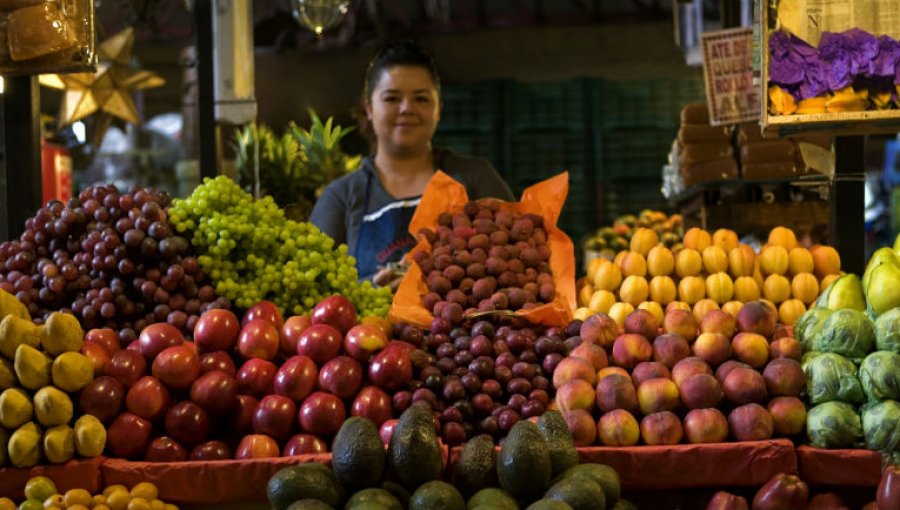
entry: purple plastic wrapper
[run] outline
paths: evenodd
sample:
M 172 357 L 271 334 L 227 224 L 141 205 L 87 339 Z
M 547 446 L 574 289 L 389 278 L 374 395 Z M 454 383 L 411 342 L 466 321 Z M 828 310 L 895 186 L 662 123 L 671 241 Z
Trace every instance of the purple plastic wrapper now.
M 873 61 L 872 70 L 872 75 L 879 77 L 889 77 L 893 80 L 896 76 L 897 62 L 900 58 L 900 44 L 890 36 L 884 35 L 878 37 L 878 43 L 879 51 Z
M 852 83 L 855 77 L 862 75 L 872 75 L 874 68 L 874 60 L 879 50 L 878 40 L 872 35 L 860 29 L 852 29 L 842 33 L 822 32 L 819 44 L 819 55 L 825 66 L 827 83 L 831 90 L 839 90 L 848 86 Z
M 784 31 L 776 31 L 770 37 L 770 57 L 769 77 L 771 82 L 778 85 L 787 90 L 798 99 L 804 99 L 821 95 L 828 91 L 828 84 L 824 64 L 819 58 L 817 49 L 797 37 Z

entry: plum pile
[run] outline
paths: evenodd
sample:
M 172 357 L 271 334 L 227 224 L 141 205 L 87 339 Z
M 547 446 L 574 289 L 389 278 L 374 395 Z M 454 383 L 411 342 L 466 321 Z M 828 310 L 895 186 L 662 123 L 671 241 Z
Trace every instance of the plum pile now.
M 124 345 L 134 340 L 146 325 L 158 322 L 168 322 L 185 333 L 190 332 L 202 312 L 211 307 L 229 307 L 228 301 L 218 296 L 201 268 L 187 239 L 175 234 L 167 216 L 168 196 L 164 191 L 136 188 L 129 192 L 121 192 L 113 185 L 90 186 L 67 203 L 50 201 L 25 223 L 26 230 L 19 239 L 0 244 L 0 288 L 12 293 L 25 305 L 38 324 L 52 311 L 70 312 L 78 317 L 85 329 L 105 327 L 119 331 Z
M 413 253 L 413 258 L 422 271 L 429 292 L 423 296 L 423 307 L 454 325 L 460 323 L 464 315 L 477 311 L 527 309 L 554 300 L 555 289 L 549 263 L 550 255 L 548 236 L 541 216 L 508 210 L 495 200 L 480 200 L 466 203 L 462 213 L 441 213 L 435 229 L 425 228 L 418 232 L 432 244 L 432 252 L 420 251 Z
M 580 328 L 580 321 L 575 321 L 570 328 L 525 326 L 480 320 L 468 327 L 451 328 L 448 321 L 437 318 L 431 330 L 419 339 L 408 338 L 420 331 L 410 326 L 402 327 L 394 335 L 422 346 L 413 353 L 414 374 L 406 389 L 393 394 L 394 414 L 401 413 L 413 403 L 424 402 L 430 405 L 440 422 L 440 433 L 445 443 L 453 446 L 484 432 L 497 439 L 504 437 L 517 421 L 542 415 L 554 397 L 554 390 L 551 383 L 556 366 L 581 339 L 569 335 Z

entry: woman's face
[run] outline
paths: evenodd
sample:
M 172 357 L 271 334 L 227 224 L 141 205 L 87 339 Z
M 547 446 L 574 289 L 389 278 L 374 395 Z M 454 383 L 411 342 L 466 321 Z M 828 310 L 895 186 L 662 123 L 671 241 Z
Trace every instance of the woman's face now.
M 437 88 L 429 72 L 424 68 L 412 66 L 395 66 L 383 70 L 366 104 L 367 117 L 372 124 L 377 141 L 378 150 L 400 155 L 414 153 L 425 150 L 430 150 L 430 144 L 440 117 L 440 102 Z

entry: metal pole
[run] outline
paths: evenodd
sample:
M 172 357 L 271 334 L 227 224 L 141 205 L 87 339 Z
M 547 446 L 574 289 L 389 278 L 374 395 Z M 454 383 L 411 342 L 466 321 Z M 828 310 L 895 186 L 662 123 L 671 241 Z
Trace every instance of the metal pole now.
M 201 178 L 206 177 L 213 177 L 218 176 L 216 154 L 216 125 L 214 107 L 214 68 L 213 13 L 212 0 L 196 0 L 194 6 L 194 13 L 197 60 L 197 96 L 199 135 L 200 171 Z
M 865 251 L 864 189 L 865 181 L 865 158 L 866 136 L 840 136 L 835 139 L 836 162 L 834 180 L 831 197 L 831 226 L 829 230 L 830 242 L 841 256 L 841 269 L 847 272 L 862 275 L 866 264 Z
M 42 200 L 41 165 L 40 100 L 38 76 L 22 76 L 5 79 L 5 90 L 0 101 L 0 129 L 3 133 L 0 137 L 0 241 L 18 238 L 24 230 L 25 220 L 34 214 L 40 208 Z

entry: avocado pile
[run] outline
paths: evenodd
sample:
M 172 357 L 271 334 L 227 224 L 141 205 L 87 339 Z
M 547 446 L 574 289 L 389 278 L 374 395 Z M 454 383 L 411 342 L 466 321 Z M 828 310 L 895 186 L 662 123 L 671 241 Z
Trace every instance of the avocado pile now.
M 346 420 L 335 438 L 332 448 L 332 468 L 310 462 L 285 468 L 275 474 L 268 483 L 267 496 L 274 510 L 310 510 L 329 509 L 364 510 L 620 510 L 636 508 L 621 497 L 619 476 L 613 468 L 599 464 L 580 464 L 571 435 L 560 413 L 553 411 L 543 414 L 536 424 L 525 419 L 514 426 L 498 451 L 489 435 L 478 436 L 466 443 L 457 462 L 447 474 L 447 481 L 442 480 L 444 460 L 429 408 L 414 404 L 403 413 L 396 426 L 386 452 L 375 425 L 367 418 L 355 417 Z

